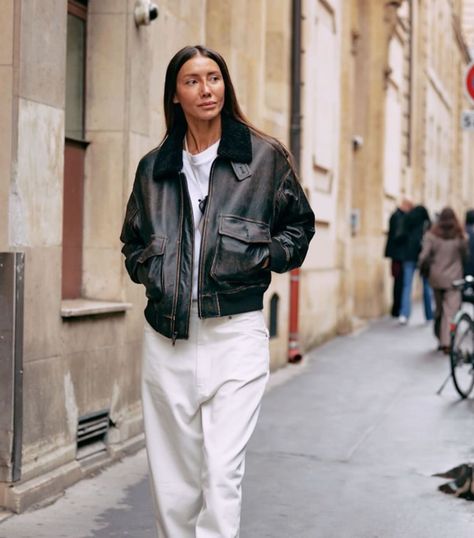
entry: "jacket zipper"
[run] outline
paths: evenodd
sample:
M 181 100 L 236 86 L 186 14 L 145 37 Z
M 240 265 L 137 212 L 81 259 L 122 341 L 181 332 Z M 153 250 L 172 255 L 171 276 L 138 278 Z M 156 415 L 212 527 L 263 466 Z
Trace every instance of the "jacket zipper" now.
M 171 315 L 172 325 L 171 323 L 172 344 L 174 347 L 178 334 L 176 330 L 176 320 L 177 304 L 179 288 L 179 280 L 181 269 L 182 240 L 182 236 L 184 215 L 184 202 L 183 183 L 183 179 L 180 172 L 179 176 L 180 182 L 181 205 L 180 209 L 179 224 L 178 246 L 177 265 L 176 269 L 175 290 L 173 299 L 173 303 Z
M 190 207 L 190 215 L 192 227 L 191 242 L 191 268 L 195 267 L 194 266 L 194 243 L 195 239 L 194 235 L 195 231 L 195 227 L 193 211 L 191 207 L 191 200 L 188 189 L 186 176 L 182 172 L 183 198 L 183 215 L 184 213 L 184 196 L 187 196 L 188 200 L 188 207 Z M 189 333 L 189 325 L 190 313 L 192 301 L 192 284 L 193 276 L 191 272 L 191 294 L 190 299 L 187 306 L 187 332 L 186 337 Z M 184 216 L 183 219 L 184 222 Z
M 200 319 L 202 316 L 202 300 L 200 291 L 203 286 L 203 253 L 205 249 L 206 232 L 207 228 L 209 208 L 211 203 L 211 198 L 213 181 L 213 174 L 216 162 L 219 157 L 216 157 L 212 164 L 210 172 L 209 181 L 208 196 L 206 205 L 203 217 L 204 221 L 202 229 L 202 233 L 199 256 L 198 284 L 198 312 Z

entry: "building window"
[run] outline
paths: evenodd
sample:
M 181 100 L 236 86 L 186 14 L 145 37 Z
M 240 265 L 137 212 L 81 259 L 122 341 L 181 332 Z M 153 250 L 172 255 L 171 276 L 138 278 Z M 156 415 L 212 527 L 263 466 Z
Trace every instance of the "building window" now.
M 82 283 L 83 214 L 84 172 L 84 165 L 87 143 L 84 138 L 85 134 L 85 123 L 86 46 L 87 24 L 87 1 L 68 0 L 66 83 L 65 126 L 64 182 L 62 261 L 62 299 L 80 298 Z
M 86 9 L 78 7 L 76 3 L 69 2 L 69 9 L 67 19 L 67 52 L 66 75 L 66 137 L 78 139 L 84 138 L 85 70 L 86 36 Z
M 313 72 L 310 77 L 313 81 L 311 90 L 314 96 L 314 101 L 312 106 L 313 114 L 311 129 L 313 139 L 312 148 L 312 161 L 316 190 L 326 194 L 331 194 L 333 187 L 333 180 L 336 158 L 335 148 L 338 146 L 337 137 L 338 128 L 337 107 L 338 92 L 333 90 L 338 87 L 339 74 L 337 70 L 338 58 L 338 44 L 335 13 L 329 4 L 319 2 L 317 6 L 314 31 L 314 45 L 318 59 L 312 63 Z
M 274 293 L 270 300 L 270 309 L 269 330 L 269 334 L 270 338 L 278 336 L 278 316 L 279 298 L 278 294 Z

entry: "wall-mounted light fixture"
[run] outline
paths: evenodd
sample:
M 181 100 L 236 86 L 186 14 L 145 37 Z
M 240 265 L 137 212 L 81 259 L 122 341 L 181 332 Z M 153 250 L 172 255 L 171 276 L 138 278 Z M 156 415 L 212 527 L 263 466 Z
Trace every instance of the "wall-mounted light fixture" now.
M 135 22 L 137 26 L 144 25 L 148 25 L 154 20 L 158 17 L 158 6 L 149 0 L 137 0 L 134 9 L 134 16 Z

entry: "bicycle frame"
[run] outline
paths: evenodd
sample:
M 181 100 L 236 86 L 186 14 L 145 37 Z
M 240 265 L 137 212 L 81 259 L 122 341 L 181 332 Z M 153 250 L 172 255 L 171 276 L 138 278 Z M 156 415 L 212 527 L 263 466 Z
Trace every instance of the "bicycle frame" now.
M 473 314 L 474 306 L 473 298 L 474 282 L 474 277 L 468 276 L 463 279 L 459 280 L 453 282 L 453 288 L 458 289 L 464 299 L 458 311 L 455 315 L 450 325 L 451 340 L 450 353 L 451 375 L 454 385 L 457 391 L 462 398 L 467 398 L 474 387 L 474 318 Z M 472 339 L 470 351 L 463 351 L 463 345 L 466 341 L 466 338 Z M 449 378 L 449 376 L 437 392 L 440 393 Z M 466 328 L 460 331 L 463 321 L 467 323 Z M 467 366 L 469 370 L 461 372 L 463 365 Z M 467 384 L 463 381 L 468 380 Z M 469 374 L 472 378 L 469 380 Z

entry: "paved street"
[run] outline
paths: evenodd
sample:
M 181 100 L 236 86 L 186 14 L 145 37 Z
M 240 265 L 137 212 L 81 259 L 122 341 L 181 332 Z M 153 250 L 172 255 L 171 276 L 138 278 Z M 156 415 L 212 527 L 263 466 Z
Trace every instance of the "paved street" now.
M 248 453 L 243 506 L 241 538 L 469 538 L 474 532 L 474 504 L 439 493 L 436 487 L 446 480 L 430 476 L 464 462 L 474 461 L 474 400 L 460 402 L 449 383 L 441 396 L 435 394 L 448 372 L 447 358 L 434 351 L 435 344 L 430 328 L 423 324 L 418 311 L 409 327 L 400 327 L 389 318 L 374 322 L 357 334 L 337 338 L 313 351 L 302 365 L 288 367 L 274 375 L 264 401 L 260 422 Z M 0 525 L 0 538 L 108 538 L 117 537 L 154 538 L 144 455 L 142 451 L 101 473 L 70 488 L 63 497 L 50 506 L 8 519 Z

